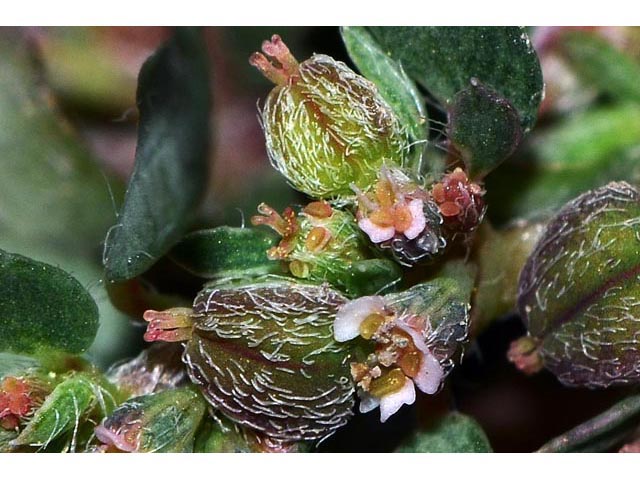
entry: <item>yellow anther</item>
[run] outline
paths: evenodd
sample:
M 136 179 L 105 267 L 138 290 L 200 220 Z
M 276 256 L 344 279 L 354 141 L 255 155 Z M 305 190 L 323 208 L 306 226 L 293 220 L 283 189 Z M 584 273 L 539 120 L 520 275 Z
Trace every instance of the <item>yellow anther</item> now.
M 307 278 L 310 273 L 309 265 L 307 263 L 297 260 L 293 260 L 289 265 L 289 269 L 292 275 L 299 278 Z
M 380 398 L 400 391 L 406 382 L 406 376 L 400 368 L 397 368 L 390 371 L 386 374 L 377 379 L 373 380 L 370 385 L 369 393 L 374 396 Z
M 359 328 L 359 332 L 362 337 L 368 340 L 372 338 L 373 336 L 384 323 L 384 316 L 378 313 L 372 313 L 365 318 L 361 323 Z

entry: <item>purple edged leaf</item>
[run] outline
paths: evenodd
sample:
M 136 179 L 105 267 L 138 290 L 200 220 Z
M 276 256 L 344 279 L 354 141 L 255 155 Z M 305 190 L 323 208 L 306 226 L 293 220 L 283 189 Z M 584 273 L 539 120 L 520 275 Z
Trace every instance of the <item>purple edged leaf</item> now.
M 565 205 L 548 225 L 524 267 L 519 280 L 519 309 L 531 336 L 539 342 L 538 351 L 546 367 L 565 385 L 597 387 L 637 383 L 640 378 L 640 263 L 640 190 L 624 182 L 613 182 L 603 187 L 587 192 Z

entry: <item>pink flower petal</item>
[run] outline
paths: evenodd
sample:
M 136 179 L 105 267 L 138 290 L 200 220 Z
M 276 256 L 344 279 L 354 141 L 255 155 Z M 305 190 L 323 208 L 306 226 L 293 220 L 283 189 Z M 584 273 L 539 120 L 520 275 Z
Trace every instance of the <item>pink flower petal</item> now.
M 342 342 L 350 340 L 359 336 L 359 327 L 363 320 L 369 315 L 373 313 L 379 313 L 384 311 L 385 303 L 382 296 L 365 296 L 349 302 L 343 305 L 337 313 L 333 324 L 335 341 Z
M 444 377 L 444 370 L 441 364 L 433 355 L 425 342 L 424 335 L 420 332 L 402 322 L 400 318 L 396 325 L 411 336 L 415 346 L 423 353 L 418 374 L 412 379 L 420 391 L 428 394 L 432 394 L 437 392 Z
M 405 377 L 405 383 L 399 391 L 385 396 L 380 399 L 380 420 L 383 424 L 389 417 L 395 413 L 405 404 L 409 405 L 414 403 L 416 397 L 414 383 L 409 378 Z
M 102 424 L 94 428 L 95 437 L 104 444 L 108 445 L 112 445 L 122 451 L 127 452 L 132 452 L 136 450 L 138 446 L 128 443 L 123 434 L 118 434 L 107 428 Z
M 363 218 L 358 221 L 358 226 L 369 236 L 370 240 L 374 243 L 380 243 L 391 239 L 396 234 L 394 227 L 381 227 L 377 225 L 367 218 Z
M 440 363 L 432 354 L 428 353 L 423 355 L 418 374 L 413 379 L 414 382 L 421 391 L 427 394 L 433 394 L 438 391 L 444 377 L 444 369 Z
M 360 398 L 359 411 L 362 413 L 366 413 L 375 409 L 380 405 L 380 399 L 371 395 L 366 392 L 360 392 L 359 396 Z
M 410 211 L 412 216 L 412 221 L 409 228 L 406 230 L 404 232 L 405 237 L 411 240 L 415 238 L 425 229 L 426 225 L 426 220 L 424 215 L 423 206 L 423 201 L 419 199 L 413 199 L 408 205 Z

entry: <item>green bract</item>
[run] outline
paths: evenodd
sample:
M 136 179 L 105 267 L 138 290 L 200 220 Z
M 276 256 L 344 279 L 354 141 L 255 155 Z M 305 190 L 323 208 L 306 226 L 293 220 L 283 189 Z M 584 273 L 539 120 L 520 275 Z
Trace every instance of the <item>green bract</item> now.
M 114 407 L 115 400 L 107 388 L 109 386 L 99 378 L 83 373 L 77 373 L 64 380 L 55 387 L 18 437 L 10 443 L 13 447 L 22 446 L 33 446 L 45 449 L 54 441 L 60 439 L 65 441 L 59 448 L 63 451 L 75 451 L 81 435 L 80 426 L 86 421 L 89 416 L 102 416 L 109 413 Z
M 192 452 L 196 431 L 205 412 L 206 404 L 200 395 L 190 387 L 183 387 L 156 393 L 132 398 L 120 406 L 96 428 L 96 437 L 105 444 L 126 452 Z

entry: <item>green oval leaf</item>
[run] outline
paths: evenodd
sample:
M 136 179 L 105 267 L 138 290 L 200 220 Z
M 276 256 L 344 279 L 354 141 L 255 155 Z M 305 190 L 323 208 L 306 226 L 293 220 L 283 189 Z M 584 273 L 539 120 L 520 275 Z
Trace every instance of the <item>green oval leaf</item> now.
M 79 137 L 69 126 L 65 119 L 52 107 L 51 92 L 43 87 L 41 78 L 34 67 L 26 44 L 17 40 L 14 35 L 10 40 L 0 34 L 0 166 L 0 203 L 2 211 L 0 218 L 0 235 L 3 247 L 29 255 L 34 251 L 54 251 L 77 256 L 94 255 L 111 221 L 113 213 L 107 177 L 103 175 Z
M 422 146 L 418 145 L 412 156 L 413 163 L 412 167 L 418 174 L 420 170 L 420 162 L 428 134 L 427 127 L 427 114 L 424 104 L 424 100 L 413 82 L 404 71 L 399 63 L 387 55 L 364 27 L 341 27 L 341 34 L 349 55 L 363 76 L 375 83 L 381 95 L 390 105 L 399 119 L 403 127 L 407 129 L 412 142 L 420 142 Z
M 403 442 L 395 451 L 399 453 L 487 453 L 493 451 L 486 435 L 478 423 L 469 416 L 454 412 L 439 419 L 428 429 L 417 431 Z
M 565 121 L 557 124 L 553 129 L 538 135 L 532 143 L 533 152 L 536 156 L 537 165 L 544 169 L 554 172 L 567 169 L 575 170 L 602 169 L 612 162 L 620 151 L 636 146 L 640 143 L 640 110 L 636 104 L 627 103 L 608 107 L 593 109 L 587 112 L 570 117 Z M 637 79 L 640 84 L 640 76 Z
M 482 178 L 513 153 L 522 139 L 522 132 L 518 113 L 508 100 L 483 85 L 476 79 L 472 79 L 470 86 L 459 92 L 454 96 L 449 112 L 450 117 L 448 127 L 449 137 L 454 147 L 460 154 L 472 178 Z
M 520 115 L 520 120 L 524 133 L 530 129 L 535 120 L 543 89 L 542 75 L 537 56 L 524 29 L 516 27 L 371 27 L 370 31 L 386 52 L 401 65 L 411 77 L 428 90 L 444 105 L 449 104 L 457 93 L 467 87 L 473 78 L 495 91 L 514 106 Z
M 205 49 L 201 33 L 196 29 L 181 28 L 176 30 L 174 37 L 145 62 L 139 76 L 137 98 L 140 117 L 135 165 L 118 222 L 107 235 L 104 260 L 107 278 L 113 281 L 127 280 L 141 274 L 172 247 L 184 232 L 205 189 L 207 181 L 207 157 L 209 130 L 209 80 Z
M 582 80 L 592 85 L 602 92 L 618 100 L 640 102 L 640 64 L 630 56 L 621 51 L 605 39 L 592 33 L 582 31 L 568 31 L 563 34 L 561 41 L 561 51 Z
M 640 273 L 640 191 L 624 182 L 613 182 L 604 187 L 585 193 L 567 204 L 548 225 L 524 267 L 520 277 L 518 307 L 531 336 L 537 339 L 544 363 L 564 384 L 600 387 L 638 382 L 640 378 L 640 345 L 638 341 L 640 310 L 640 288 L 637 280 Z
M 531 137 L 530 145 L 533 156 L 521 162 L 509 162 L 487 178 L 487 203 L 493 207 L 488 211 L 494 221 L 507 221 L 514 217 L 527 217 L 552 214 L 565 203 L 585 191 L 599 187 L 610 181 L 623 179 L 635 183 L 640 179 L 640 155 L 636 147 L 640 141 L 640 112 L 634 104 L 626 104 L 598 108 L 573 116 L 557 124 L 554 128 Z M 515 182 L 519 187 L 513 188 Z
M 212 229 L 196 231 L 185 236 L 169 253 L 169 257 L 179 265 L 195 275 L 205 278 L 236 278 L 265 275 L 271 273 L 277 273 L 281 271 L 280 262 L 268 259 L 267 250 L 278 243 L 276 236 L 263 230 L 222 226 Z
M 581 453 L 606 451 L 619 444 L 623 438 L 636 428 L 640 419 L 640 395 L 632 395 L 615 404 L 613 407 L 544 444 L 538 451 L 546 453 L 563 453 L 568 452 Z
M 3 332 L 0 338 L 0 351 L 9 351 L 17 353 L 33 353 L 42 350 L 60 350 L 70 353 L 79 353 L 84 351 L 91 345 L 98 328 L 98 309 L 92 297 L 76 279 L 59 268 L 0 250 L 0 324 Z

